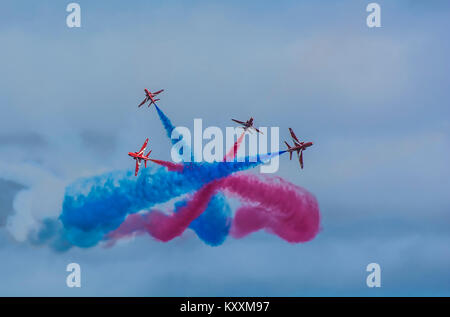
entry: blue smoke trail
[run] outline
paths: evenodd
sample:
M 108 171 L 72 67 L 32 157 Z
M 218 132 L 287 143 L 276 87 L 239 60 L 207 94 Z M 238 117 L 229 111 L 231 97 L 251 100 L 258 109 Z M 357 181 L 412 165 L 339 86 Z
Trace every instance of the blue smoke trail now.
M 207 244 L 213 246 L 217 246 L 223 243 L 228 235 L 231 225 L 231 209 L 229 205 L 226 201 L 226 197 L 221 193 L 213 195 L 207 207 L 203 213 L 188 226 L 195 231 L 198 237 Z M 175 212 L 177 212 L 189 202 L 186 198 L 185 200 L 178 202 L 175 206 Z
M 223 243 L 228 235 L 231 225 L 231 209 L 226 200 L 226 198 L 221 192 L 212 197 L 206 209 L 198 218 L 193 221 L 190 226 L 196 233 L 201 240 L 212 246 L 216 246 Z
M 251 168 L 261 163 L 259 162 L 216 162 L 212 163 L 191 163 L 185 166 L 183 172 L 169 172 L 163 167 L 144 169 L 139 176 L 135 177 L 131 171 L 123 172 L 113 172 L 90 178 L 79 180 L 67 188 L 60 219 L 65 229 L 65 238 L 75 245 L 82 247 L 89 247 L 95 245 L 104 238 L 105 234 L 118 228 L 128 214 L 135 213 L 143 209 L 148 209 L 157 204 L 166 202 L 173 198 L 196 191 L 205 184 L 217 179 L 228 176 L 235 172 Z M 210 214 L 206 214 L 205 218 L 197 223 L 197 227 L 200 232 L 208 225 L 201 223 L 211 218 Z M 212 238 L 207 242 L 212 243 L 221 238 L 217 236 L 213 237 L 209 233 L 199 233 L 199 235 Z M 220 201 L 213 200 L 210 204 L 210 209 L 215 209 Z M 222 232 L 226 229 L 226 222 L 218 229 Z
M 230 222 L 229 217 L 231 213 L 231 209 L 226 201 L 225 197 L 219 193 L 213 196 L 206 210 L 195 220 L 191 223 L 190 228 L 194 230 L 199 237 L 201 239 L 206 243 L 213 246 L 221 244 L 229 234 Z M 155 105 L 156 110 L 168 137 L 171 141 L 172 145 L 180 141 L 180 139 L 171 139 L 172 133 L 175 127 L 170 120 L 159 107 Z M 191 162 L 194 162 L 194 156 L 191 150 L 184 144 L 180 152 L 181 156 L 185 150 L 191 151 Z M 184 200 L 175 210 L 176 211 L 180 207 L 186 203 Z
M 231 209 L 224 196 L 220 192 L 212 197 L 207 208 L 197 219 L 193 221 L 189 227 L 194 230 L 199 237 L 201 239 L 206 243 L 213 246 L 221 244 L 228 235 L 230 227 L 230 219 Z M 159 107 L 155 105 L 156 110 L 165 130 L 172 144 L 176 143 L 180 140 L 170 138 L 175 127 L 170 120 Z M 246 161 L 262 163 L 268 161 L 275 155 L 280 155 L 286 151 L 278 151 L 280 152 L 264 154 L 260 156 L 246 158 Z M 174 212 L 180 207 L 186 203 L 186 201 L 182 201 L 177 207 Z M 186 144 L 181 150 L 189 150 Z M 191 161 L 194 161 L 193 153 L 191 151 Z
M 176 128 L 172 123 L 170 120 L 159 107 L 155 104 L 156 109 L 161 122 L 162 122 L 164 128 L 168 137 L 171 141 L 172 146 L 173 145 L 180 141 L 182 138 L 182 136 L 176 139 L 172 139 L 172 133 L 175 128 Z M 182 148 L 181 148 L 180 152 L 181 156 L 185 150 L 191 152 L 191 161 L 194 161 L 194 156 L 191 149 L 184 143 Z
M 157 111 L 159 117 L 163 125 L 165 130 L 168 137 L 172 142 L 172 144 L 174 144 L 178 141 L 176 140 L 171 140 L 172 132 L 175 128 L 175 127 L 171 122 L 169 118 L 165 115 L 159 107 L 155 104 L 155 107 Z
M 228 176 L 236 172 L 255 167 L 266 160 L 259 157 L 255 160 L 248 157 L 244 162 L 216 162 L 212 163 L 200 162 L 185 163 L 183 171 L 179 172 L 170 172 L 164 167 L 150 166 L 146 169 L 142 169 L 140 174 L 137 178 L 131 171 L 116 171 L 93 177 L 80 179 L 66 188 L 66 192 L 59 221 L 48 219 L 43 221 L 43 229 L 29 239 L 39 243 L 47 243 L 59 250 L 66 250 L 72 245 L 83 247 L 91 247 L 104 240 L 106 234 L 118 228 L 128 215 L 141 211 L 183 195 L 192 193 L 211 181 Z M 231 209 L 222 193 L 218 193 L 212 197 L 205 211 L 191 223 L 191 227 L 201 239 L 210 245 L 220 245 L 228 235 L 230 226 Z M 156 107 L 161 120 L 169 138 L 174 128 L 171 122 L 158 107 Z M 188 201 L 184 200 L 176 205 L 176 210 Z M 285 151 L 281 151 L 270 155 L 279 155 Z

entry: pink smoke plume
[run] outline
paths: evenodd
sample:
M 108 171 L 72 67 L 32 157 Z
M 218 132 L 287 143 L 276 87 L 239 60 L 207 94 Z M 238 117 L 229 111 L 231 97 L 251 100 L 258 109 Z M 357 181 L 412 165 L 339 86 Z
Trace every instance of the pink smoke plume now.
M 205 185 L 193 195 L 186 205 L 180 208 L 178 212 L 167 215 L 157 210 L 153 210 L 143 215 L 133 215 L 128 217 L 118 229 L 109 234 L 108 238 L 117 239 L 135 233 L 146 232 L 155 238 L 162 241 L 168 241 L 182 234 L 193 220 L 197 218 L 206 208 L 212 196 L 221 190 L 241 200 L 245 204 L 237 210 L 232 223 L 231 235 L 236 238 L 241 238 L 253 232 L 263 229 L 270 233 L 275 234 L 286 241 L 294 243 L 309 241 L 315 237 L 319 231 L 320 217 L 318 203 L 314 196 L 304 189 L 279 178 L 258 177 L 254 175 L 240 174 L 216 180 Z

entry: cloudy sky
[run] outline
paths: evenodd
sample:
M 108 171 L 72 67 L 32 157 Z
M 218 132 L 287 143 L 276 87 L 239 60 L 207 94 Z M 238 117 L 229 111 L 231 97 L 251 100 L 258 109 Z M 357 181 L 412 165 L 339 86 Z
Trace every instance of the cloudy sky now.
M 253 296 L 359 295 L 364 296 L 450 295 L 450 194 L 450 106 L 450 40 L 450 4 L 445 1 L 380 1 L 382 28 L 367 28 L 365 8 L 369 1 L 134 1 L 79 1 L 83 27 L 70 29 L 65 25 L 67 1 L 21 1 L 3 0 L 0 21 L 0 276 L 0 295 L 135 296 Z M 299 137 L 315 143 L 305 154 L 305 170 L 299 171 L 297 163 L 281 156 L 278 175 L 311 191 L 318 199 L 322 215 L 321 233 L 311 242 L 294 245 L 261 231 L 239 240 L 229 239 L 219 247 L 206 246 L 189 229 L 182 237 L 164 244 L 145 236 L 124 241 L 111 248 L 71 249 L 63 254 L 26 241 L 27 232 L 43 213 L 58 215 L 65 186 L 80 177 L 134 168 L 126 153 L 140 146 L 146 137 L 150 137 L 154 157 L 170 160 L 170 147 L 154 109 L 135 109 L 146 87 L 152 89 L 166 88 L 161 105 L 175 124 L 192 127 L 194 118 L 202 118 L 205 126 L 230 127 L 229 119 L 254 117 L 258 126 L 279 126 L 282 139 L 288 137 L 287 127 L 293 127 Z M 78 262 L 82 269 L 82 287 L 76 290 L 65 285 L 67 263 Z M 381 264 L 382 288 L 373 289 L 366 286 L 366 265 L 372 262 Z

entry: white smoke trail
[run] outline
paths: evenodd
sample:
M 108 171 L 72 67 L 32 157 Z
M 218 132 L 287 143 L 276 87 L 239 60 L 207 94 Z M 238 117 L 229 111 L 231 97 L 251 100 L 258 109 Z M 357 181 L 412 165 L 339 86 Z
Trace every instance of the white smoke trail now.
M 59 216 L 64 196 L 65 187 L 65 183 L 54 175 L 36 164 L 28 163 L 17 164 L 0 162 L 0 178 L 14 182 L 23 185 L 25 188 L 16 194 L 13 201 L 13 214 L 8 217 L 6 227 L 13 237 L 18 241 L 25 241 L 31 231 L 38 229 L 43 219 L 49 217 L 55 218 Z

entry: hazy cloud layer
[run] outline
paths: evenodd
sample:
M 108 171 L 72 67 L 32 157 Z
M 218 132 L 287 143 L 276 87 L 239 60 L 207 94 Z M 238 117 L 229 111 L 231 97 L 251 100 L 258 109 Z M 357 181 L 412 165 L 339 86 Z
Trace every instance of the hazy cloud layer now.
M 364 3 L 311 2 L 285 1 L 268 4 L 259 1 L 201 2 L 165 2 L 79 1 L 82 8 L 82 29 L 68 29 L 65 25 L 65 6 L 51 1 L 7 1 L 2 11 L 6 14 L 0 23 L 1 52 L 0 111 L 0 257 L 7 259 L 0 264 L 0 295 L 402 295 L 449 295 L 449 232 L 450 216 L 449 119 L 450 46 L 448 35 L 450 12 L 448 2 L 382 1 L 382 29 L 368 29 L 365 25 L 366 14 Z M 230 239 L 217 249 L 203 245 L 192 232 L 165 245 L 142 236 L 109 249 L 98 247 L 88 250 L 74 249 L 59 255 L 46 248 L 20 243 L 43 215 L 58 215 L 58 203 L 66 184 L 77 178 L 115 169 L 133 169 L 126 152 L 137 149 L 148 136 L 155 158 L 170 159 L 170 147 L 154 109 L 136 109 L 145 88 L 166 88 L 160 105 L 177 125 L 192 127 L 194 118 L 202 118 L 205 125 L 230 126 L 232 117 L 244 119 L 254 115 L 257 126 L 280 126 L 281 138 L 288 138 L 288 126 L 303 138 L 314 141 L 314 147 L 305 152 L 305 169 L 299 172 L 297 163 L 282 156 L 279 175 L 313 192 L 320 203 L 324 227 L 315 241 L 302 245 L 291 245 L 262 232 L 240 240 Z M 82 264 L 84 284 L 78 291 L 65 287 L 65 265 L 73 261 Z M 365 287 L 366 264 L 377 261 L 382 267 L 383 288 L 374 290 Z

